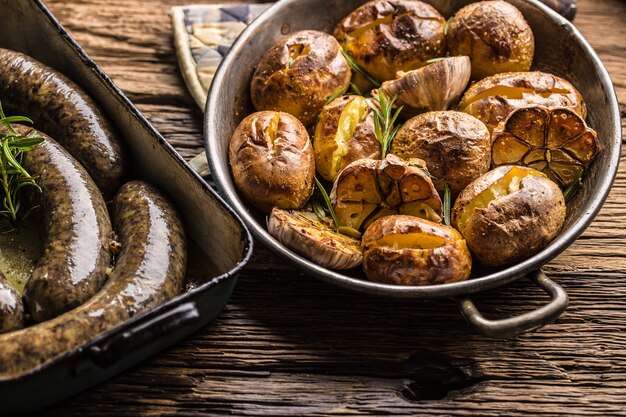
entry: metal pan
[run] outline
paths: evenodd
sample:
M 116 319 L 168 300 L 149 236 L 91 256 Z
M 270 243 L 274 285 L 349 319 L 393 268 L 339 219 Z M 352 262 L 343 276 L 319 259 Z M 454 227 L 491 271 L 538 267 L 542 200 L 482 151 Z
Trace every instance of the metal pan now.
M 5 415 L 37 411 L 88 388 L 133 366 L 203 327 L 218 315 L 230 297 L 235 285 L 238 273 L 250 258 L 252 250 L 251 236 L 239 218 L 223 201 L 185 162 L 71 37 L 40 1 L 0 0 L 0 46 L 24 52 L 62 72 L 81 86 L 98 104 L 117 128 L 133 159 L 134 177 L 149 181 L 167 194 L 177 207 L 184 220 L 190 247 L 185 291 L 161 306 L 138 316 L 114 329 L 46 364 L 16 378 L 0 379 L 0 414 Z
M 536 0 L 510 0 L 523 14 L 533 29 L 536 40 L 535 64 L 537 68 L 562 76 L 578 87 L 588 103 L 590 125 L 597 130 L 602 149 L 597 159 L 590 168 L 584 186 L 569 205 L 566 223 L 558 237 L 544 250 L 529 259 L 509 267 L 474 276 L 468 281 L 449 284 L 419 287 L 407 287 L 379 284 L 323 268 L 301 257 L 283 246 L 266 231 L 264 218 L 252 212 L 240 198 L 233 184 L 229 167 L 227 153 L 230 136 L 241 119 L 252 111 L 249 96 L 249 86 L 253 71 L 263 54 L 278 38 L 287 33 L 305 29 L 316 29 L 330 32 L 341 18 L 366 1 L 362 0 L 332 0 L 321 2 L 317 0 L 282 0 L 269 9 L 247 28 L 235 43 L 217 71 L 210 91 L 205 114 L 205 140 L 207 155 L 215 182 L 220 192 L 242 218 L 255 237 L 273 252 L 290 261 L 303 271 L 325 281 L 357 291 L 389 297 L 424 299 L 438 297 L 454 297 L 469 323 L 482 333 L 494 337 L 507 337 L 539 327 L 553 320 L 567 307 L 568 299 L 563 289 L 539 272 L 542 266 L 557 256 L 575 241 L 593 220 L 607 197 L 617 171 L 621 145 L 621 126 L 617 100 L 609 75 L 590 45 L 570 22 Z M 498 321 L 490 321 L 482 317 L 468 296 L 483 291 L 507 284 L 528 275 L 551 295 L 549 305 L 515 318 Z M 447 17 L 472 0 L 427 0 Z

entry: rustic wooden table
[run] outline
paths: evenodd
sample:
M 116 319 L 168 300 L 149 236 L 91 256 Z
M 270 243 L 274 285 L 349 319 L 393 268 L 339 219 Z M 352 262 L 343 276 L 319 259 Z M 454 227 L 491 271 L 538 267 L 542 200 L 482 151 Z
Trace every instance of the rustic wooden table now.
M 327 285 L 304 275 L 259 247 L 250 265 L 244 270 L 231 302 L 212 324 L 157 357 L 51 410 L 49 416 L 137 416 L 160 415 L 194 416 L 218 414 L 251 415 L 426 415 L 492 415 L 528 413 L 546 415 L 626 415 L 626 162 L 623 158 L 618 179 L 598 219 L 574 245 L 544 269 L 570 293 L 570 307 L 556 322 L 535 333 L 507 341 L 493 341 L 477 335 L 466 324 L 452 301 L 392 301 L 359 295 Z M 191 0 L 48 0 L 49 7 L 86 50 L 184 157 L 189 158 L 202 150 L 201 115 L 185 89 L 174 54 L 168 8 Z M 626 122 L 626 2 L 619 0 L 580 0 L 576 24 L 597 51 L 612 75 Z M 545 302 L 545 295 L 524 281 L 477 298 L 481 309 L 495 317 L 515 314 Z

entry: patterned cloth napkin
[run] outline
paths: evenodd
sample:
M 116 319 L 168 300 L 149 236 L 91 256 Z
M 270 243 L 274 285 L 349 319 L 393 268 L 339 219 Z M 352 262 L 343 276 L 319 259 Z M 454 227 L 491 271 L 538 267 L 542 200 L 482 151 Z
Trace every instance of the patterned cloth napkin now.
M 237 37 L 247 26 L 252 21 L 273 3 L 264 4 L 192 5 L 172 8 L 171 15 L 173 24 L 175 48 L 182 73 L 188 88 L 199 107 L 204 110 L 208 90 L 217 67 Z

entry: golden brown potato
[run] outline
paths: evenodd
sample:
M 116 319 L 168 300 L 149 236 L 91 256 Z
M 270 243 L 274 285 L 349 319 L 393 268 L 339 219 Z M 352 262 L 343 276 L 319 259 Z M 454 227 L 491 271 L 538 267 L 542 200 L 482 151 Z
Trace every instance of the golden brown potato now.
M 453 228 L 416 217 L 403 215 L 392 215 L 380 219 L 371 224 L 364 233 L 361 244 L 364 252 L 364 271 L 369 280 L 388 284 L 405 285 L 427 285 L 451 283 L 466 280 L 471 273 L 471 258 L 466 242 L 460 234 Z
M 492 157 L 494 165 L 521 165 L 528 166 L 544 173 L 549 178 L 564 188 L 568 187 L 581 178 L 586 168 L 595 157 L 598 151 L 597 136 L 596 132 L 587 126 L 584 120 L 576 113 L 570 109 L 564 108 L 549 108 L 539 106 L 515 110 L 493 133 Z
M 321 222 L 314 213 L 305 211 L 283 210 L 274 207 L 268 219 L 268 232 L 288 248 L 323 267 L 339 270 L 354 268 L 362 263 L 362 253 L 359 240 L 344 235 L 335 231 L 329 222 Z
M 335 94 L 343 94 L 349 86 L 351 71 L 335 38 L 326 33 L 312 30 L 308 30 L 293 33 L 279 40 L 263 57 L 254 74 L 251 85 L 251 99 L 256 110 L 273 110 L 286 112 L 295 116 L 306 126 L 313 124 L 329 97 Z
M 442 202 L 429 177 L 424 170 L 424 162 L 416 159 L 405 161 L 394 155 L 389 155 L 383 160 L 361 159 L 350 164 L 340 173 L 334 183 L 330 197 L 340 226 L 357 231 L 363 230 L 372 222 L 381 217 L 392 214 L 405 214 L 421 217 L 437 222 L 441 222 L 442 209 Z
M 491 75 L 505 72 L 528 71 L 532 64 L 534 52 L 534 36 L 530 27 L 519 10 L 509 3 L 501 0 L 476 2 L 468 5 L 458 11 L 449 22 L 447 33 L 447 44 L 452 55 L 460 55 L 469 56 L 471 60 L 472 80 L 479 80 Z
M 396 103 L 403 106 L 402 114 L 406 117 L 411 117 L 424 112 L 447 110 L 451 104 L 456 102 L 465 90 L 471 74 L 470 61 L 468 57 L 449 57 L 427 65 L 419 69 L 407 72 L 398 72 L 396 79 L 384 82 L 379 89 L 389 97 L 397 97 Z
M 392 144 L 390 152 L 405 159 L 410 158 L 418 158 L 425 161 L 427 169 L 434 178 L 433 182 L 438 191 L 442 191 L 446 182 L 454 194 L 459 192 L 475 179 L 488 171 L 491 164 L 491 141 L 488 129 L 482 122 L 472 116 L 465 113 L 453 111 L 426 112 L 407 121 L 398 132 Z
M 584 118 L 586 117 L 586 107 L 581 95 L 572 84 L 561 78 L 551 74 L 537 71 L 538 72 L 520 72 L 500 74 L 486 78 L 470 87 L 464 95 L 459 105 L 459 110 L 471 114 L 486 124 L 491 132 L 515 109 L 537 105 L 548 107 L 564 107 L 571 108 Z
M 306 129 L 298 119 L 287 113 L 268 111 L 252 113 L 242 121 L 232 135 L 229 150 L 229 159 L 235 184 L 246 200 L 255 207 L 268 214 L 274 206 L 285 209 L 298 209 L 304 206 L 313 192 L 315 171 L 313 150 Z
M 550 180 L 542 173 L 527 167 L 515 166 L 501 166 L 482 176 L 469 185 L 458 197 L 452 211 L 452 223 L 464 236 L 472 253 L 482 264 L 493 267 L 507 265 L 527 259 L 547 246 L 556 236 L 564 223 L 566 212 L 566 207 L 563 194 L 557 184 Z
M 351 55 L 362 68 L 380 82 L 394 79 L 397 71 L 408 71 L 424 66 L 428 60 L 445 55 L 446 48 L 444 31 L 445 19 L 431 6 L 418 0 L 373 0 L 356 9 L 341 21 L 335 29 L 334 34 L 346 52 Z
M 340 97 L 325 106 L 320 115 L 315 131 L 313 142 L 317 172 L 325 179 L 332 182 L 341 171 L 350 163 L 356 160 L 365 158 L 374 159 L 380 159 L 381 153 L 381 147 L 374 131 L 374 114 L 370 107 L 370 100 L 359 96 L 350 95 Z

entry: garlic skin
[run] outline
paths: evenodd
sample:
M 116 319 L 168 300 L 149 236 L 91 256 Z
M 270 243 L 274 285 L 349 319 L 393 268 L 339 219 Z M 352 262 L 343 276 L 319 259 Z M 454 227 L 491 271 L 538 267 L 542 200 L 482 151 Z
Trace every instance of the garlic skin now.
M 464 91 L 470 79 L 471 73 L 471 66 L 470 59 L 466 56 L 444 58 L 419 69 L 407 72 L 398 72 L 396 79 L 383 83 L 380 88 L 388 97 L 397 97 L 396 104 L 405 106 L 402 113 L 406 118 L 430 111 L 440 111 L 447 110 L 452 103 L 456 102 Z

